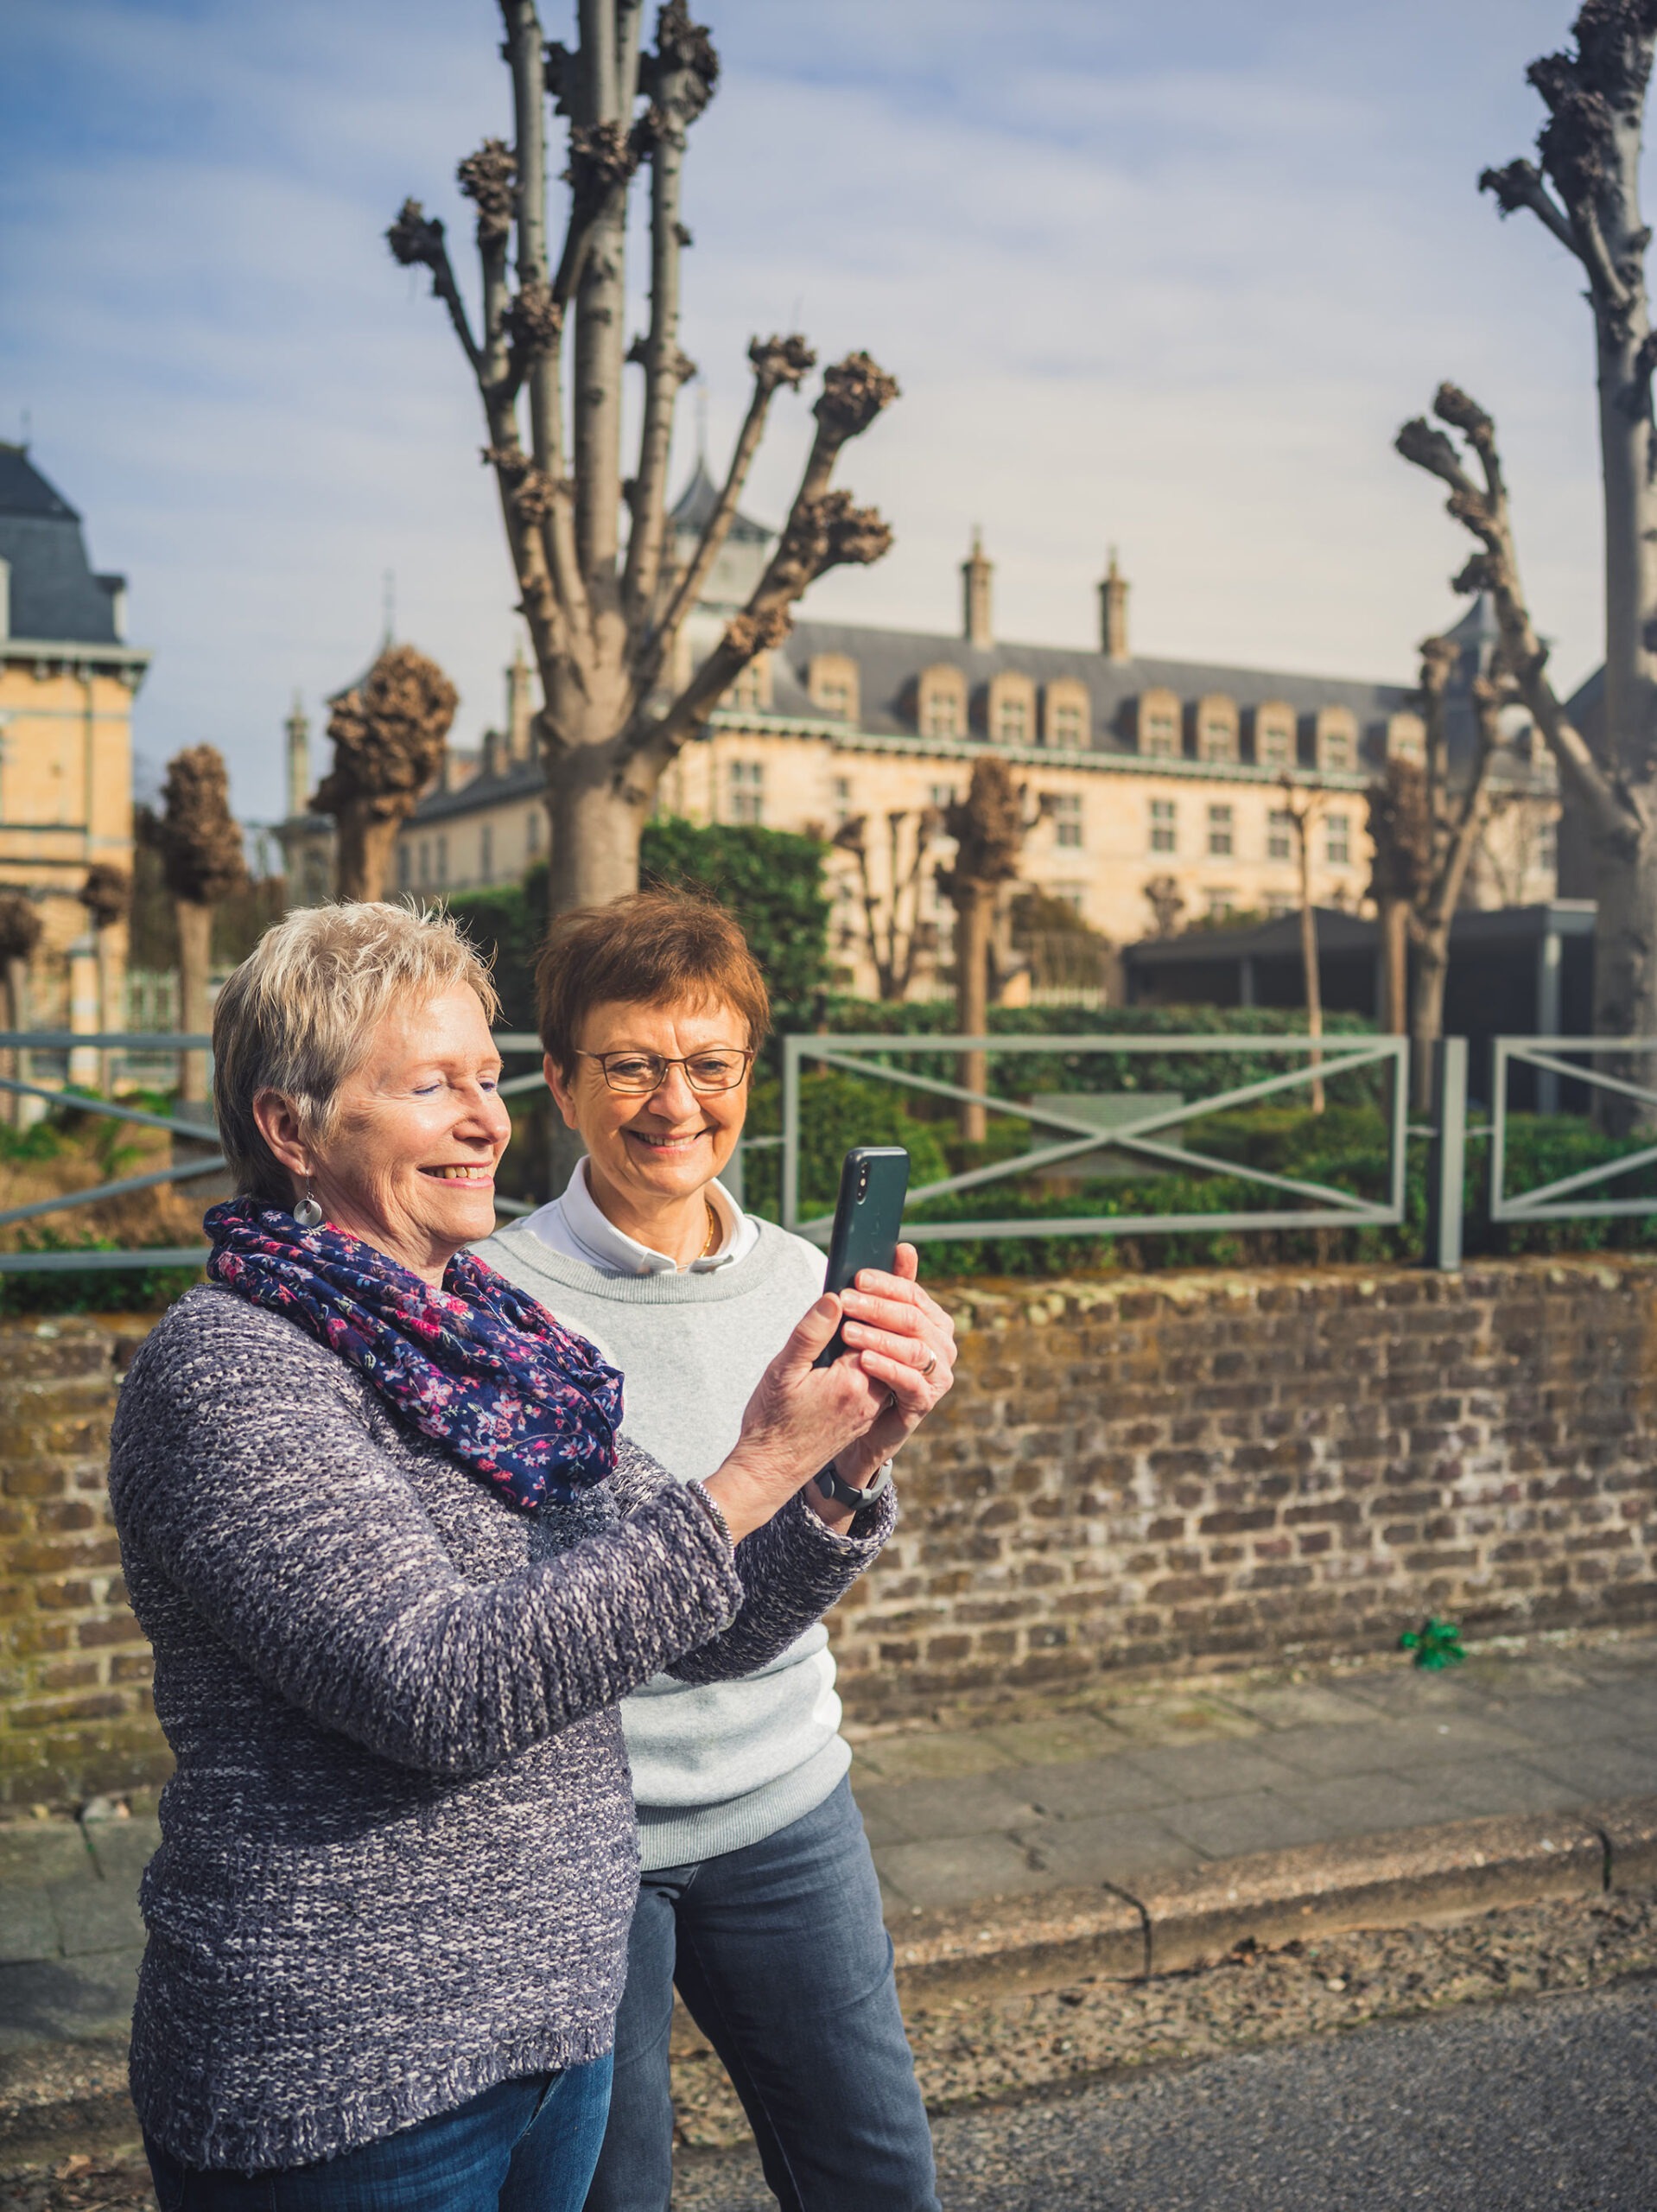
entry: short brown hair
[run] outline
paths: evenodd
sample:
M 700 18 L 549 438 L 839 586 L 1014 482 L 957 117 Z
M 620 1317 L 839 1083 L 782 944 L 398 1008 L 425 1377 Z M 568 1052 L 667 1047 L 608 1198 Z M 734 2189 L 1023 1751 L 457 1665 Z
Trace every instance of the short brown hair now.
M 656 887 L 624 897 L 609 905 L 574 910 L 555 922 L 536 965 L 538 1027 L 545 1051 L 566 1079 L 573 1074 L 584 1019 L 598 1005 L 614 1002 L 657 1007 L 684 999 L 728 1002 L 746 1025 L 748 1047 L 758 1052 L 770 1028 L 770 1003 L 765 979 L 738 922 L 712 899 L 676 888 Z

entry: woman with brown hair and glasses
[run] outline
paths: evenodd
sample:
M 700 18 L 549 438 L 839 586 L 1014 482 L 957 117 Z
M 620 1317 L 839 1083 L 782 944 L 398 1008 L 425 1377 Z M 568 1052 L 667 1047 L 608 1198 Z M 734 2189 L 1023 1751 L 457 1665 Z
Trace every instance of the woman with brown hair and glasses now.
M 668 2045 L 674 1986 L 721 2056 L 741 2098 L 778 2202 L 799 2212 L 936 2212 L 930 2140 L 898 2010 L 876 1876 L 852 1794 L 827 1633 L 819 1623 L 754 1675 L 706 1688 L 658 1675 L 620 1707 L 634 1783 L 644 1868 L 619 2017 L 610 2120 L 587 2212 L 667 2212 L 673 2182 Z M 717 1179 L 737 1147 L 771 1011 L 763 976 L 737 924 L 719 906 L 681 893 L 653 891 L 564 918 L 542 955 L 537 995 L 547 1078 L 561 1112 L 587 1147 L 562 1195 L 479 1248 L 492 1266 L 598 1344 L 624 1373 L 628 1432 L 684 1480 L 716 1467 L 734 1439 L 742 1406 L 797 1314 L 822 1292 L 822 1251 L 744 1211 Z M 864 1274 L 845 1300 L 853 1348 L 884 1321 L 906 1335 L 932 1404 L 949 1389 L 955 1353 L 952 1322 L 917 1283 L 914 1248 L 902 1246 L 893 1275 Z M 890 1460 L 922 1415 L 895 1406 L 807 1489 L 811 1507 L 854 1553 L 870 1539 L 890 1480 Z

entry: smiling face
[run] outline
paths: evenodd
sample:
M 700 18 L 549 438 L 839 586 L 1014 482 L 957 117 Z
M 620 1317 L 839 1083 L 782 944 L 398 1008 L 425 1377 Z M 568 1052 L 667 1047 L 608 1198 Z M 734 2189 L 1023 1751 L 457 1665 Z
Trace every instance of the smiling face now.
M 374 1245 L 436 1286 L 457 1250 L 490 1234 L 494 1227 L 494 1172 L 511 1135 L 510 1118 L 497 1092 L 501 1063 L 476 994 L 462 984 L 421 1003 L 394 1009 L 377 1026 L 362 1063 L 340 1086 L 329 1134 L 322 1143 L 305 1142 L 280 1094 L 261 1093 L 254 1109 L 270 1149 L 292 1173 L 309 1180 L 327 1221 Z
M 582 1054 L 568 1078 L 548 1059 L 547 1078 L 568 1127 L 578 1129 L 588 1150 L 588 1189 L 606 1216 L 629 1234 L 662 1226 L 688 1208 L 693 1222 L 702 1194 L 729 1160 L 740 1135 L 748 1104 L 749 1077 L 731 1091 L 700 1094 L 691 1090 L 682 1067 L 671 1067 L 661 1089 L 646 1097 L 618 1094 L 607 1087 L 597 1055 L 625 1052 L 682 1058 L 720 1047 L 746 1049 L 749 1041 L 746 1021 L 729 1005 L 716 1001 L 655 1007 L 619 1001 L 603 1003 L 587 1014 L 579 1039 Z M 643 1239 L 670 1252 L 675 1247 L 649 1235 Z

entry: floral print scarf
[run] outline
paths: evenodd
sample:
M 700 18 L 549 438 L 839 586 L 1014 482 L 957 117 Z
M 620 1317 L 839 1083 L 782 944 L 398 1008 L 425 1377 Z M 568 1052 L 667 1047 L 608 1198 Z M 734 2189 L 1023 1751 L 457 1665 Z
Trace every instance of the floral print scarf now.
M 622 1414 L 622 1377 L 591 1344 L 468 1252 L 451 1260 L 440 1291 L 373 1247 L 328 1224 L 303 1230 L 290 1213 L 244 1197 L 209 1209 L 203 1224 L 212 1241 L 208 1275 L 251 1301 L 283 1315 L 358 1370 L 398 1412 L 526 1510 L 565 1502 L 613 1472 Z

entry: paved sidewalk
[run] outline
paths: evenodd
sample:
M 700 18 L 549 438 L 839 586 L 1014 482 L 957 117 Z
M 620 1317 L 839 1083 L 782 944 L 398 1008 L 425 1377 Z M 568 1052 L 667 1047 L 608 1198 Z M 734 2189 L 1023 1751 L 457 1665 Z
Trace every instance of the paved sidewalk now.
M 1130 1894 L 1223 1860 L 1498 1814 L 1548 1815 L 1657 1794 L 1657 1636 L 1596 1641 L 1547 1640 L 1476 1654 L 1463 1667 L 1432 1675 L 1397 1659 L 1127 1689 L 1107 1686 L 1019 1702 L 1020 1718 L 859 1733 L 853 1774 L 896 1932 L 911 1917 L 998 1897 L 1036 1899 L 1108 1885 Z M 0 2057 L 126 2031 L 143 1936 L 134 1899 L 137 1877 L 157 1838 L 152 1817 L 31 1821 L 0 1827 Z
M 889 1920 L 990 1897 L 1032 1897 L 1107 1884 L 1127 1890 L 1241 1856 L 1502 1814 L 1547 1815 L 1657 1793 L 1657 1637 L 1595 1642 L 1534 1639 L 1527 1646 L 1476 1652 L 1462 1666 L 1434 1675 L 1398 1659 L 1229 1679 L 1185 1690 L 1165 1685 L 1128 1696 L 1105 1685 L 1054 1701 L 1041 1716 L 995 1725 L 876 1734 L 857 1744 L 853 1778 L 884 1886 Z

